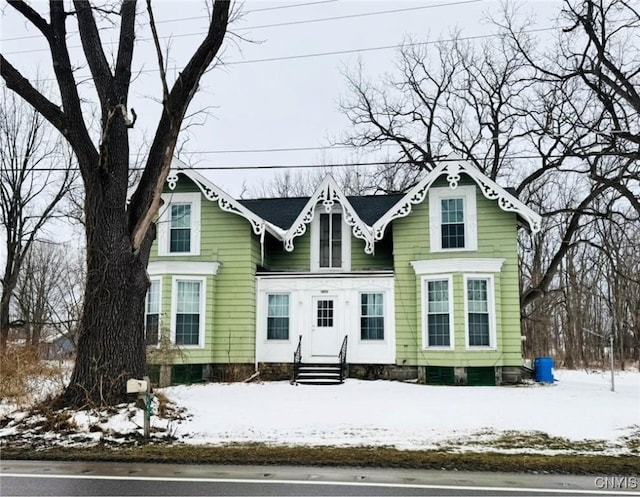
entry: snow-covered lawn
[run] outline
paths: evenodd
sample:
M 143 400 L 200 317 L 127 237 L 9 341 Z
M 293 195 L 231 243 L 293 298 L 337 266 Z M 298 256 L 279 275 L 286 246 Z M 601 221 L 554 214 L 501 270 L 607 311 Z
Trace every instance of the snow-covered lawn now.
M 535 385 L 511 387 L 456 387 L 430 386 L 398 382 L 348 380 L 341 386 L 295 386 L 285 382 L 210 384 L 172 387 L 159 390 L 183 412 L 181 419 L 151 418 L 155 436 L 171 433 L 180 443 L 199 444 L 258 443 L 292 445 L 368 446 L 392 446 L 400 449 L 499 450 L 509 452 L 572 453 L 636 453 L 640 444 L 640 373 L 619 371 L 616 375 L 616 392 L 610 392 L 609 373 L 556 370 L 556 384 L 547 386 Z M 93 440 L 121 439 L 119 435 L 139 430 L 142 423 L 141 411 L 130 406 L 116 415 L 73 413 L 71 425 L 77 436 L 70 433 L 61 438 L 68 444 L 74 439 L 83 444 Z M 17 433 L 17 427 L 11 422 L 0 430 L 0 439 Z M 57 437 L 49 432 L 48 442 Z

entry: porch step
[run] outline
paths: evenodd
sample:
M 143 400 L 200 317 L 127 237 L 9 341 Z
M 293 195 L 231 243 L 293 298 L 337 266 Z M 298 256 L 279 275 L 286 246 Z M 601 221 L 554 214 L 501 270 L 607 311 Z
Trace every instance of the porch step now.
M 301 364 L 298 370 L 296 377 L 295 382 L 300 384 L 317 385 L 331 385 L 344 383 L 341 377 L 341 369 L 340 364 L 325 364 Z

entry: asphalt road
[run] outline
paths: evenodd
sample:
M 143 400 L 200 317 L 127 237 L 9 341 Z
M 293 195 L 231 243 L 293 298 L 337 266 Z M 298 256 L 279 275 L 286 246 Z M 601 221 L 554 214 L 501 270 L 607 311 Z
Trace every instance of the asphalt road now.
M 640 496 L 640 478 L 617 479 L 592 476 L 549 475 L 384 469 L 247 466 L 233 466 L 67 462 L 0 461 L 0 494 L 4 496 L 98 496 L 169 495 L 173 496 L 230 495 L 299 495 L 303 496 L 338 495 L 360 496 L 367 495 L 478 496 L 563 496 L 608 495 Z

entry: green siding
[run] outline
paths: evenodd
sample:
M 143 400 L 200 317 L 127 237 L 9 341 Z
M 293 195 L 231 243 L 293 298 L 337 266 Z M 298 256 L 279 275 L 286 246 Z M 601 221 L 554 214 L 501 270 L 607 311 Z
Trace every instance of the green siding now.
M 394 221 L 394 234 L 396 318 L 397 364 L 432 366 L 486 366 L 519 365 L 521 361 L 520 316 L 517 259 L 517 220 L 515 214 L 502 211 L 495 201 L 487 200 L 476 187 L 478 251 L 430 253 L 429 202 L 428 197 L 419 205 L 413 206 L 411 215 Z M 496 350 L 465 350 L 464 282 L 462 273 L 453 273 L 454 338 L 455 342 L 454 350 L 440 351 L 423 349 L 422 326 L 421 278 L 409 263 L 414 260 L 449 259 L 454 258 L 506 258 L 500 273 L 494 274 L 494 288 L 496 319 Z

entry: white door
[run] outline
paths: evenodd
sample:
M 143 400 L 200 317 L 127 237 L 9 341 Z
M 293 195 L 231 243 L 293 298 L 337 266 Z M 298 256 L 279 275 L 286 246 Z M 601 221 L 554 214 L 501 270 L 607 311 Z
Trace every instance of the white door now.
M 338 320 L 339 316 L 338 311 L 338 299 L 334 296 L 322 296 L 313 296 L 312 301 L 313 310 L 311 331 L 312 331 L 311 355 L 315 357 L 328 356 L 332 356 L 337 357 L 339 353 L 340 343 Z

